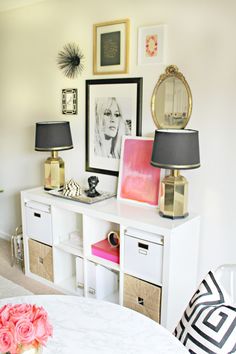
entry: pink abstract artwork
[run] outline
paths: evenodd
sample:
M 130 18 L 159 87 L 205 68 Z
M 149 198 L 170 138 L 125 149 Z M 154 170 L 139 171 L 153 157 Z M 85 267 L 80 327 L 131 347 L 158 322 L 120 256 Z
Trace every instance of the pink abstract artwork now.
M 158 202 L 160 183 L 160 169 L 150 165 L 152 151 L 153 139 L 149 138 L 135 137 L 125 137 L 123 142 L 122 151 L 119 182 L 118 191 L 118 198 L 130 200 L 148 204 L 153 206 L 157 206 Z

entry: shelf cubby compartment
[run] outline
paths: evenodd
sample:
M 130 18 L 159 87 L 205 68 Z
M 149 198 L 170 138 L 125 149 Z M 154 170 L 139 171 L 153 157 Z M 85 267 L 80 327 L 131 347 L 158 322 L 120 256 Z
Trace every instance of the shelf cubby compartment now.
M 87 273 L 87 277 L 86 296 L 92 298 L 99 300 L 103 300 L 112 302 L 119 303 L 119 273 L 100 264 L 95 263 L 91 261 L 86 261 Z
M 82 214 L 58 208 L 53 208 L 53 233 L 54 245 L 62 250 L 73 254 L 79 256 L 83 255 L 83 227 Z
M 82 239 L 80 236 L 76 236 L 65 240 L 54 246 L 57 248 L 63 251 L 71 254 L 76 256 L 83 257 L 83 248 Z
M 82 287 L 80 288 L 77 287 L 76 266 L 76 256 L 61 249 L 55 246 L 53 254 L 54 266 L 54 283 L 61 291 L 66 292 L 70 294 L 75 294 L 80 296 L 84 296 L 84 290 Z
M 106 261 L 107 262 L 116 269 L 119 269 L 119 265 L 115 262 L 113 262 L 104 258 L 93 254 L 92 251 L 92 246 L 97 243 L 101 241 L 106 239 L 108 234 L 110 231 L 114 231 L 119 232 L 120 226 L 119 228 L 119 224 L 105 220 L 92 217 L 86 215 L 86 217 L 84 214 L 83 223 L 83 228 L 84 236 L 86 241 L 84 244 L 84 251 L 87 258 L 95 260 L 99 263 L 99 259 L 102 262 Z

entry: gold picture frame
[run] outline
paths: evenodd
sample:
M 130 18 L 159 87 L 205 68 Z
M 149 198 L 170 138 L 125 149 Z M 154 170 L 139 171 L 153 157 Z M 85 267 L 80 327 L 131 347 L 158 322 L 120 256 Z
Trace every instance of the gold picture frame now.
M 113 74 L 128 73 L 129 61 L 129 43 L 130 27 L 130 23 L 129 19 L 122 19 L 124 20 L 119 20 L 94 24 L 93 29 L 93 74 L 97 75 L 108 74 Z

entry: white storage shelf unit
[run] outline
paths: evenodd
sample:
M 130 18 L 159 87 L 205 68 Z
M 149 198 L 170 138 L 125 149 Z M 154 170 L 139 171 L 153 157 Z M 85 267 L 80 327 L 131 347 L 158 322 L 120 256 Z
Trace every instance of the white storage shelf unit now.
M 171 220 L 160 217 L 156 208 L 139 206 L 112 198 L 91 205 L 52 196 L 40 187 L 21 192 L 22 218 L 25 258 L 25 271 L 26 275 L 66 293 L 97 298 L 115 302 L 123 305 L 123 293 L 124 275 L 127 274 L 161 287 L 161 324 L 173 331 L 197 285 L 197 267 L 200 219 L 198 215 L 192 214 L 185 219 Z M 37 274 L 30 272 L 28 242 L 29 238 L 52 247 L 53 261 L 53 282 L 49 281 Z M 120 232 L 120 262 L 119 264 L 91 254 L 91 245 L 106 238 L 107 234 L 111 230 Z

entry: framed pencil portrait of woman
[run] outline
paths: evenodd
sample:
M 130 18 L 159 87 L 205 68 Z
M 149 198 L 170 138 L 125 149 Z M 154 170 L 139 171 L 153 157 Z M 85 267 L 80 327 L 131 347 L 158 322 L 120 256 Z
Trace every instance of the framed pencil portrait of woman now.
M 119 170 L 122 136 L 141 136 L 141 119 L 142 97 L 142 78 L 120 78 L 117 79 L 86 80 L 86 171 L 118 176 Z

